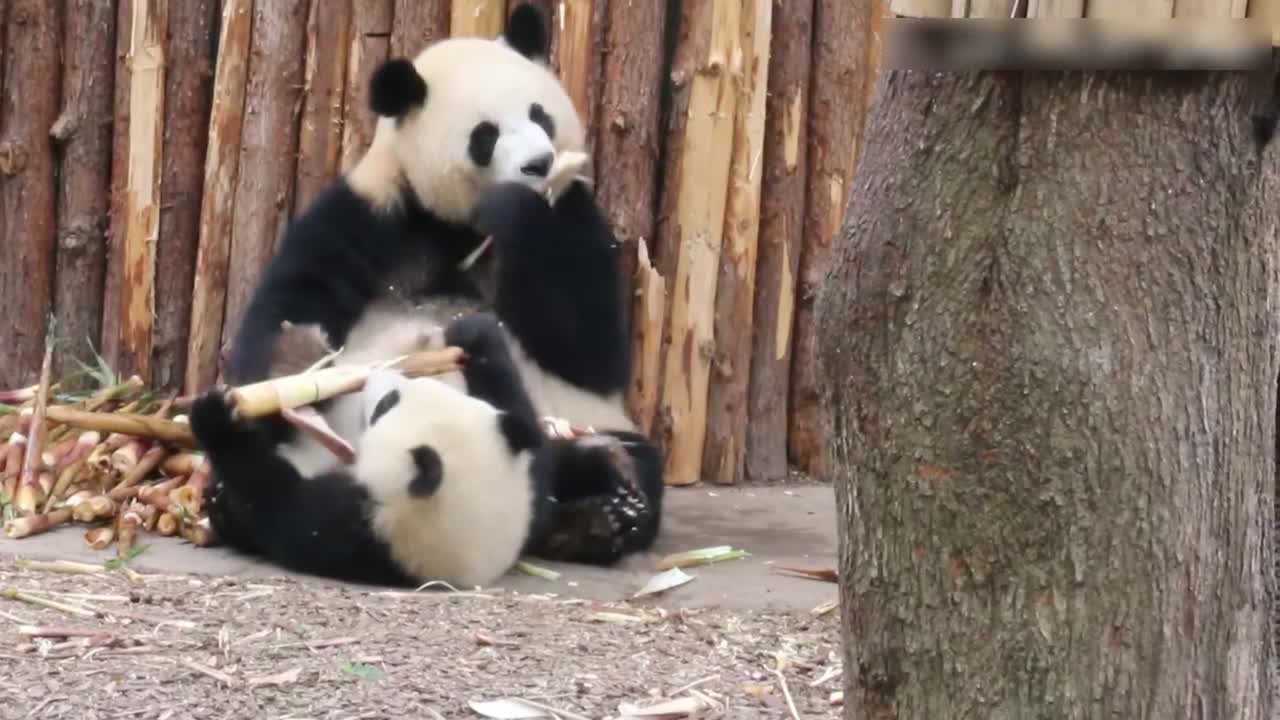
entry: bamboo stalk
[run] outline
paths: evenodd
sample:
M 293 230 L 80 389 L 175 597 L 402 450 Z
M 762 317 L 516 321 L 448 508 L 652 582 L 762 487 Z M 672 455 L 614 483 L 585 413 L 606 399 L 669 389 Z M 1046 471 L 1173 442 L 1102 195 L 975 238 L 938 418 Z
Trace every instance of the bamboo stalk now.
M 709 375 L 706 437 L 702 460 L 702 476 L 719 484 L 734 484 L 742 477 L 745 463 L 746 423 L 738 421 L 748 413 L 748 402 L 760 214 L 767 89 L 772 23 L 772 0 L 743 0 L 741 49 L 743 70 L 734 130 L 734 149 L 730 169 L 724 232 L 715 300 L 714 329 L 716 352 L 714 372 Z
M 120 286 L 121 324 L 119 365 L 144 377 L 150 377 L 155 301 L 156 249 L 159 229 L 161 165 L 163 145 L 164 103 L 168 0 L 131 0 L 132 8 L 127 61 L 129 68 L 127 177 L 124 190 L 123 281 Z
M 96 413 L 59 407 L 54 406 L 48 409 L 48 417 L 78 428 L 106 433 L 118 433 L 122 435 L 149 438 L 189 448 L 195 448 L 196 444 L 188 424 L 171 421 L 144 415 L 128 413 Z
M 738 89 L 744 69 L 741 62 L 741 4 L 739 0 L 696 0 L 686 4 L 686 18 L 691 22 L 690 35 L 707 28 L 710 46 L 697 59 L 690 85 L 675 202 L 678 244 L 673 248 L 675 255 L 671 286 L 676 289 L 670 305 L 670 340 L 665 359 L 660 413 L 667 422 L 665 479 L 671 485 L 687 485 L 699 481 L 707 418 L 708 385 L 714 342 L 714 319 L 719 257 L 722 244 L 733 139 L 733 126 L 738 107 Z
M 34 513 L 44 497 L 39 491 L 38 478 L 41 456 L 46 432 L 45 419 L 48 414 L 49 387 L 51 383 L 53 343 L 53 326 L 51 322 L 46 335 L 46 344 L 40 372 L 40 378 L 33 409 L 28 426 L 27 442 L 14 505 L 20 513 L 27 514 Z
M 208 144 L 204 173 L 196 267 L 194 280 L 184 388 L 190 393 L 213 384 L 217 376 L 230 248 L 236 181 L 238 173 L 251 27 L 253 0 L 225 0 L 209 123 Z
M 91 549 L 100 550 L 104 549 L 110 545 L 115 539 L 115 528 L 112 526 L 107 526 L 89 529 L 85 534 L 85 539 L 86 543 Z
M 63 495 L 84 468 L 86 459 L 94 447 L 100 442 L 101 434 L 95 431 L 88 431 L 81 434 L 77 439 L 73 448 L 69 453 L 53 487 L 46 500 L 43 510 L 48 513 L 52 508 L 54 502 Z
M 4 523 L 4 529 L 7 536 L 12 539 L 18 539 L 45 532 L 67 523 L 71 520 L 71 509 L 63 508 L 49 513 L 28 515 L 8 520 Z

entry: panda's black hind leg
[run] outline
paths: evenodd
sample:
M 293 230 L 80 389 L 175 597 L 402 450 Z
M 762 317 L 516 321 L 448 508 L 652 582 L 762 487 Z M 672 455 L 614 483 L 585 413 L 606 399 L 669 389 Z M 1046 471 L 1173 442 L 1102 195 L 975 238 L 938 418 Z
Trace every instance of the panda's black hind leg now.
M 552 442 L 535 463 L 535 472 L 543 473 L 547 483 L 555 489 L 556 497 L 551 504 L 545 529 L 529 552 L 546 559 L 602 565 L 613 564 L 627 555 L 648 549 L 656 536 L 660 513 L 661 496 L 654 497 L 644 489 L 645 475 L 654 469 L 649 465 L 656 458 L 637 455 L 619 438 L 611 434 L 602 434 Z

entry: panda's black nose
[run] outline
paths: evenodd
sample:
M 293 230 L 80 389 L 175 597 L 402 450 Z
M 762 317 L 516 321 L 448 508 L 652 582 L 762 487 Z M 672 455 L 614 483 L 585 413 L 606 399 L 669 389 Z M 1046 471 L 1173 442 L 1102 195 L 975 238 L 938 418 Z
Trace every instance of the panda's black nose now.
M 554 158 L 554 153 L 546 153 L 535 158 L 521 167 L 521 172 L 526 175 L 541 177 L 547 177 Z

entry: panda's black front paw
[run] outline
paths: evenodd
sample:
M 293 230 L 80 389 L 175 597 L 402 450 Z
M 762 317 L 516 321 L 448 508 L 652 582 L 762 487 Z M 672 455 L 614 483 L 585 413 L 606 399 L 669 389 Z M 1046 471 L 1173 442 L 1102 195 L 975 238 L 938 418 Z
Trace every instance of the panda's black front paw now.
M 240 430 L 237 420 L 233 417 L 232 406 L 227 389 L 222 387 L 215 387 L 206 392 L 193 402 L 189 416 L 192 433 L 200 445 L 207 450 L 216 450 L 235 442 Z
M 461 348 L 467 355 L 468 362 L 488 363 L 508 361 L 510 356 L 504 334 L 497 318 L 489 313 L 472 313 L 456 320 L 446 328 L 444 334 L 445 344 Z
M 551 219 L 551 208 L 546 198 L 536 190 L 520 183 L 509 182 L 498 184 L 486 190 L 481 196 L 472 214 L 472 224 L 475 230 L 483 235 L 493 236 L 497 242 L 502 243 L 517 238 L 528 237 L 546 224 Z

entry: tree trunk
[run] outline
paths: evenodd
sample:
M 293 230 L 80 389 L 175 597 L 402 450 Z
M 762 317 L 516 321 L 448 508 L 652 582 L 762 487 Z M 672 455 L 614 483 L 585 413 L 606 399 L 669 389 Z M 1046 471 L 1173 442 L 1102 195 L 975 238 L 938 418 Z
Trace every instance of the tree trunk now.
M 805 204 L 808 81 L 810 66 L 812 26 L 812 3 L 789 4 L 786 0 L 775 0 L 763 162 L 763 183 L 753 324 L 744 466 L 744 478 L 751 482 L 785 479 L 787 472 L 788 395 L 791 364 L 792 326 Z
M 206 153 L 220 3 L 216 0 L 187 0 L 169 5 L 168 65 L 166 70 L 164 137 L 159 227 L 163 240 L 157 244 L 155 287 L 159 311 L 155 317 L 152 381 L 156 388 L 176 389 L 181 385 L 186 364 L 194 275 L 198 245 Z
M 301 106 L 308 0 L 276 0 L 254 3 L 250 60 L 246 91 L 230 255 L 223 334 L 224 344 L 234 336 L 261 272 L 270 259 L 291 215 L 298 133 L 298 119 Z
M 825 478 L 824 461 L 826 441 L 822 431 L 819 401 L 821 387 L 815 373 L 815 340 L 812 305 L 817 287 L 829 267 L 831 243 L 839 227 L 847 195 L 847 181 L 854 163 L 866 110 L 864 87 L 870 47 L 870 18 L 874 3 L 870 0 L 816 0 L 814 11 L 813 63 L 810 82 L 806 206 L 793 330 L 792 366 L 790 383 L 788 444 L 791 461 L 807 472 Z
M 448 37 L 450 26 L 451 4 L 448 0 L 395 0 L 390 40 L 390 52 L 392 56 L 413 58 L 432 42 Z
M 63 31 L 64 53 L 62 110 L 50 133 L 61 148 L 61 167 L 59 177 L 58 232 L 54 302 L 57 331 L 64 344 L 56 349 L 54 372 L 61 377 L 80 369 L 77 361 L 93 365 L 92 349 L 99 349 L 111 176 L 112 126 L 115 55 L 115 4 L 110 0 L 71 0 L 66 6 Z
M 1280 146 L 1273 145 L 1261 163 L 1251 140 L 1244 78 L 1207 74 L 977 74 L 895 72 L 883 85 L 869 124 L 845 227 L 836 238 L 832 268 L 815 306 L 818 355 L 842 533 L 840 558 L 848 718 L 1271 718 L 1268 583 L 1275 479 L 1277 236 L 1280 227 Z
M 0 97 L 0 253 L 4 258 L 0 270 L 0 387 L 34 381 L 44 349 L 44 336 L 52 306 L 56 235 L 56 169 L 50 130 L 57 116 L 60 92 L 60 29 L 58 7 L 47 0 L 11 0 L 3 26 L 5 54 L 3 93 Z

